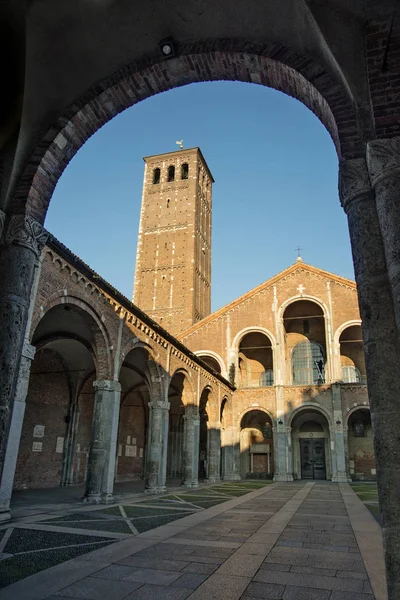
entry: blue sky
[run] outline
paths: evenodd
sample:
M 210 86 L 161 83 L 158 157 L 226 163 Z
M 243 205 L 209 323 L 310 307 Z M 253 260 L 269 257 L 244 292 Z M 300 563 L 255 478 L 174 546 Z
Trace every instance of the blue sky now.
M 337 188 L 337 156 L 329 134 L 315 116 L 299 102 L 276 91 L 252 84 L 221 82 L 190 85 L 155 96 L 126 111 L 107 124 L 88 141 L 69 164 L 58 184 L 50 205 L 45 227 L 102 276 L 129 298 L 132 293 L 144 166 L 142 157 L 178 149 L 174 141 L 183 139 L 185 147 L 200 147 L 215 179 L 213 193 L 212 284 L 212 311 L 216 310 L 292 264 L 296 258 L 295 248 L 300 245 L 305 262 L 349 278 L 354 278 L 346 219 L 339 202 Z

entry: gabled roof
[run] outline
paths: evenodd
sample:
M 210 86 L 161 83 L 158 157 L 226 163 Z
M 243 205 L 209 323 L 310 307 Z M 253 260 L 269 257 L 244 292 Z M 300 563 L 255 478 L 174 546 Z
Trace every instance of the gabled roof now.
M 299 261 L 287 268 L 253 289 L 206 317 L 178 335 L 178 339 L 182 339 L 216 318 L 236 307 L 252 296 L 265 289 L 277 283 L 282 279 L 291 274 L 297 271 L 308 271 L 311 273 L 338 283 L 340 285 L 344 285 L 356 289 L 356 285 L 355 281 L 348 279 L 318 268 L 303 262 Z

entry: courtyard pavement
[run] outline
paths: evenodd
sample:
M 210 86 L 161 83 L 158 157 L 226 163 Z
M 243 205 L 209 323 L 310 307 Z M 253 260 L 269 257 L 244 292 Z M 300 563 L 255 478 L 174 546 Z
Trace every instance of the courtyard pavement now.
M 75 521 L 70 511 L 61 517 L 61 528 L 83 536 L 92 526 L 91 535 L 98 535 L 102 547 L 25 578 L 0 590 L 0 600 L 57 600 L 76 598 L 92 600 L 240 600 L 387 600 L 380 526 L 348 484 L 296 482 L 268 484 L 249 493 L 239 484 L 223 484 L 200 490 L 140 501 L 116 513 L 100 507 L 98 519 L 94 514 L 86 515 L 84 528 L 74 529 L 69 525 Z M 156 510 L 161 510 L 160 516 L 172 516 L 158 527 L 139 530 L 147 515 L 153 519 Z M 104 523 L 108 520 L 132 529 L 129 534 L 107 532 Z M 3 540 L 11 529 L 4 529 L 0 550 L 7 554 L 8 545 Z M 16 528 L 30 522 L 35 527 L 32 516 L 21 519 Z M 42 523 L 39 528 L 53 527 Z M 94 522 L 104 522 L 98 527 Z

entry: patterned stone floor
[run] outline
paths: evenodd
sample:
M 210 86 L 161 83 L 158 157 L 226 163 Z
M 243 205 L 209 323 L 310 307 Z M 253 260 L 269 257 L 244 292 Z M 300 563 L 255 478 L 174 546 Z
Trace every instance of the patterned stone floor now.
M 58 600 L 76 598 L 118 600 L 240 600 L 386 600 L 381 532 L 379 526 L 348 484 L 297 482 L 290 484 L 273 484 L 227 500 L 204 510 L 197 509 L 174 521 L 125 539 L 27 578 L 0 591 L 0 600 Z M 159 506 L 163 511 L 166 502 L 176 502 L 172 496 L 155 503 L 151 500 L 140 504 L 145 508 Z M 179 494 L 177 500 L 186 506 L 197 504 L 191 497 L 205 498 L 200 494 L 189 492 L 190 499 Z M 225 486 L 217 486 L 208 495 L 217 500 L 220 493 L 224 493 Z M 129 517 L 125 508 L 126 518 L 137 528 L 137 513 Z M 234 484 L 226 493 L 233 491 L 238 484 Z
M 172 494 L 129 502 L 126 498 L 124 504 L 116 504 L 109 507 L 96 507 L 74 503 L 71 508 L 58 511 L 58 516 L 44 512 L 25 518 L 18 519 L 11 523 L 4 524 L 0 530 L 0 588 L 47 568 L 114 542 L 164 525 L 241 495 L 265 486 L 265 482 L 227 483 L 186 491 L 181 489 Z M 47 495 L 42 493 L 41 499 Z

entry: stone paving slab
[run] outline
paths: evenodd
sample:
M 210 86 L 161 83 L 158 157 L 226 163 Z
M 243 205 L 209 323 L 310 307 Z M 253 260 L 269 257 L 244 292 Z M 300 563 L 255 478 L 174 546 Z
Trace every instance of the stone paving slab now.
M 367 532 L 362 531 L 362 519 L 356 517 L 354 526 L 351 515 L 357 512 L 356 500 L 346 496 L 347 488 L 334 484 L 297 482 L 292 484 L 274 484 L 199 513 L 187 516 L 172 525 L 160 526 L 153 536 L 142 534 L 132 539 L 121 541 L 79 559 L 81 566 L 91 566 L 92 570 L 81 570 L 74 578 L 68 577 L 56 583 L 53 568 L 0 591 L 0 600 L 58 600 L 75 598 L 121 600 L 258 600 L 263 598 L 274 600 L 387 600 L 377 587 L 373 568 L 371 580 L 374 595 L 363 559 L 363 544 L 367 538 L 372 545 L 375 538 L 379 540 L 380 531 L 374 530 L 368 521 Z M 378 577 L 385 578 L 378 565 L 375 569 Z M 102 583 L 104 587 L 102 597 L 97 595 Z M 126 592 L 126 584 L 136 587 Z M 348 515 L 347 506 L 350 502 L 351 509 Z M 69 561 L 70 567 L 78 562 Z M 235 509 L 243 511 L 235 515 Z

